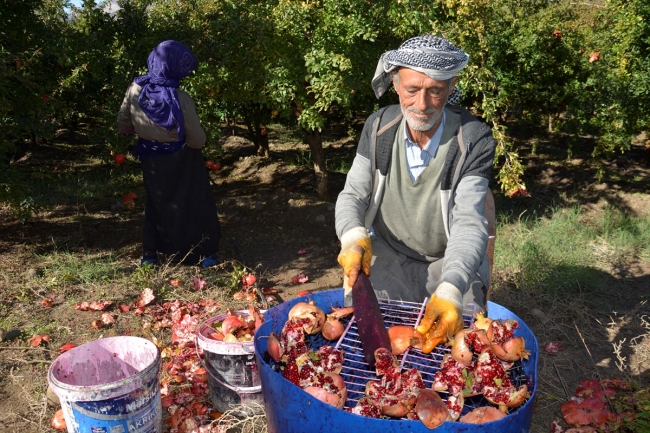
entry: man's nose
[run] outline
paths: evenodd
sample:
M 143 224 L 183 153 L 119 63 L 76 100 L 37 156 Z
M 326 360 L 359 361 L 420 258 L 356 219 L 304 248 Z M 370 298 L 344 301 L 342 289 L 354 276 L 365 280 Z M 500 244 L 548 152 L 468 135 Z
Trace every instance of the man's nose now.
M 427 90 L 423 89 L 417 93 L 416 97 L 415 104 L 414 104 L 417 109 L 421 111 L 425 111 L 428 107 L 428 104 L 426 91 Z

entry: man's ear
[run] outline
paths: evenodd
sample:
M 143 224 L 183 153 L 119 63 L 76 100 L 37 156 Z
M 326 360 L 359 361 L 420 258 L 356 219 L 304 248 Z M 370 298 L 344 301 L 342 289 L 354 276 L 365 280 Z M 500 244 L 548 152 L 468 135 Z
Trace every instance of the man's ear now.
M 451 94 L 455 88 L 455 86 L 458 80 L 458 78 L 456 75 L 449 80 L 449 94 Z

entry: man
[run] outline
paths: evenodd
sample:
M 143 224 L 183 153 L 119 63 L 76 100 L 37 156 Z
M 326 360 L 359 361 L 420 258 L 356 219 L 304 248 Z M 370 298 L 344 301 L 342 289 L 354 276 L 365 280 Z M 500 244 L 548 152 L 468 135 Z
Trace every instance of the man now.
M 354 161 L 336 204 L 336 230 L 342 246 L 338 259 L 345 273 L 346 304 L 350 303 L 349 291 L 360 271 L 368 274 L 378 297 L 422 303 L 426 297 L 430 297 L 423 320 L 418 328 L 426 337 L 424 352 L 428 352 L 462 328 L 462 307 L 473 302 L 479 310 L 485 309 L 486 290 L 490 283 L 488 259 L 486 253 L 488 234 L 484 208 L 494 153 L 494 141 L 489 127 L 459 107 L 448 105 L 458 100 L 457 75 L 467 64 L 470 56 L 443 38 L 425 34 L 408 40 L 397 49 L 381 55 L 372 85 L 378 99 L 392 82 L 401 104 L 387 107 L 371 115 L 366 121 Z

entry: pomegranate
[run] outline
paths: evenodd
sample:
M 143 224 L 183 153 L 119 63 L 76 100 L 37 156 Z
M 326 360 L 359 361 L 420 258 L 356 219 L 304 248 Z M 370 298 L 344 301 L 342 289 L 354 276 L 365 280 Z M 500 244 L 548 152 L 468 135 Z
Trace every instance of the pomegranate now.
M 504 361 L 513 362 L 520 359 L 529 359 L 530 352 L 525 349 L 525 341 L 523 337 L 515 337 L 500 344 L 493 344 L 492 349 L 498 358 Z
M 378 407 L 374 405 L 368 397 L 363 397 L 358 401 L 356 406 L 348 410 L 351 414 L 352 413 L 363 416 L 374 418 L 379 418 L 382 416 L 381 412 Z
M 470 329 L 464 329 L 456 333 L 454 337 L 450 339 L 448 345 L 452 346 L 451 347 L 451 355 L 455 361 L 467 367 L 471 365 L 473 356 L 473 352 L 466 339 L 466 335 L 473 331 Z
M 470 369 L 459 363 L 450 354 L 446 354 L 443 358 L 440 369 L 436 373 L 434 377 L 434 381 L 431 388 L 436 391 L 448 391 L 452 394 L 459 394 L 465 389 L 471 386 L 474 382 L 471 369 Z
M 472 351 L 477 354 L 482 352 L 486 350 L 492 346 L 488 338 L 485 330 L 473 330 L 467 334 L 465 338 L 466 342 Z
M 379 348 L 374 352 L 375 360 L 375 368 L 377 376 L 382 376 L 389 372 L 399 368 L 399 367 L 395 358 L 387 349 L 383 348 Z
M 414 347 L 418 349 L 422 349 L 424 342 L 424 336 L 414 328 L 410 326 L 403 326 L 398 325 L 392 326 L 388 329 L 388 334 L 391 345 L 392 353 L 394 355 L 398 355 L 403 353 L 410 347 Z
M 449 413 L 446 405 L 437 392 L 427 389 L 422 389 L 418 395 L 415 406 L 415 409 L 417 416 L 426 427 L 430 429 L 434 429 L 444 423 L 449 416 Z
M 327 372 L 314 374 L 309 380 L 308 385 L 303 387 L 306 392 L 325 403 L 338 408 L 343 408 L 344 405 L 347 398 L 347 389 L 342 377 L 339 374 Z
M 267 350 L 269 354 L 274 361 L 279 362 L 283 354 L 283 350 L 278 339 L 276 335 L 272 332 L 268 337 L 267 346 Z
M 449 395 L 446 402 L 445 402 L 449 415 L 448 419 L 455 421 L 459 418 L 464 406 L 464 398 L 462 392 L 457 395 Z
M 243 281 L 244 285 L 248 286 L 252 286 L 255 284 L 256 280 L 256 278 L 254 274 L 247 274 L 243 279 Z
M 316 306 L 312 300 L 310 303 L 302 302 L 298 303 L 292 307 L 288 314 L 289 319 L 297 318 L 297 317 L 310 319 L 310 322 L 304 326 L 304 330 L 309 334 L 314 335 L 321 331 L 323 324 L 325 323 L 326 317 L 322 309 Z
M 460 418 L 460 422 L 471 424 L 483 424 L 489 422 L 498 420 L 503 418 L 507 415 L 502 411 L 497 409 L 491 406 L 484 406 L 475 409 Z
M 323 325 L 321 330 L 323 337 L 330 341 L 339 339 L 343 334 L 345 328 L 342 322 L 336 318 L 331 315 L 327 315 L 327 319 Z
M 378 405 L 382 414 L 388 416 L 395 418 L 401 418 L 407 415 L 416 404 L 417 396 L 411 393 L 404 393 L 399 395 L 386 395 L 379 399 L 378 400 Z
M 115 162 L 118 166 L 122 165 L 126 160 L 126 159 L 125 155 L 120 153 L 113 156 L 113 158 Z
M 51 422 L 51 426 L 56 429 L 59 430 L 66 430 L 67 428 L 62 409 L 58 409 L 55 413 L 52 418 Z
M 247 326 L 247 323 L 240 316 L 234 315 L 228 315 L 223 321 L 221 326 L 221 330 L 225 337 L 229 334 L 233 334 L 236 330 L 244 326 Z
M 487 335 L 489 340 L 494 344 L 501 344 L 514 337 L 514 330 L 519 328 L 519 325 L 517 321 L 513 319 L 507 319 L 502 321 L 496 320 L 492 320 L 487 330 Z
M 500 410 L 507 412 L 509 408 L 522 406 L 528 396 L 528 390 L 526 385 L 523 385 L 517 389 L 513 384 L 509 386 L 496 386 L 498 387 L 486 386 L 483 389 L 483 396 L 491 403 L 498 405 Z
M 342 369 L 344 358 L 344 352 L 331 346 L 323 346 L 316 351 L 317 352 L 311 351 L 299 355 L 295 360 L 299 367 L 302 368 L 306 365 L 309 365 L 315 372 L 324 372 L 339 373 Z
M 487 331 L 492 321 L 492 319 L 485 317 L 485 314 L 481 312 L 477 312 L 475 316 L 475 321 L 473 325 L 473 329 L 481 329 L 485 331 Z

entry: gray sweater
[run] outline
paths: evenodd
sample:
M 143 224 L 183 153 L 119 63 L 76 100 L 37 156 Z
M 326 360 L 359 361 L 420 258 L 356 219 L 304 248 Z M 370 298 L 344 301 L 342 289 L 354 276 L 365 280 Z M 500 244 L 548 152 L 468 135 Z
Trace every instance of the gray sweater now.
M 486 248 L 488 237 L 484 207 L 494 155 L 495 144 L 489 126 L 474 117 L 465 109 L 455 106 L 447 106 L 447 117 L 461 116 L 463 143 L 459 144 L 458 131 L 454 131 L 442 170 L 440 186 L 441 215 L 447 238 L 447 247 L 444 254 L 441 281 L 453 284 L 464 294 L 477 276 L 488 288 L 490 283 L 489 269 Z M 400 105 L 392 105 L 372 114 L 366 121 L 353 164 L 347 176 L 345 187 L 338 197 L 335 212 L 337 237 L 346 244 L 346 233 L 358 232 L 360 227 L 370 228 L 373 224 L 384 195 L 387 175 L 391 166 L 392 149 L 402 117 Z

